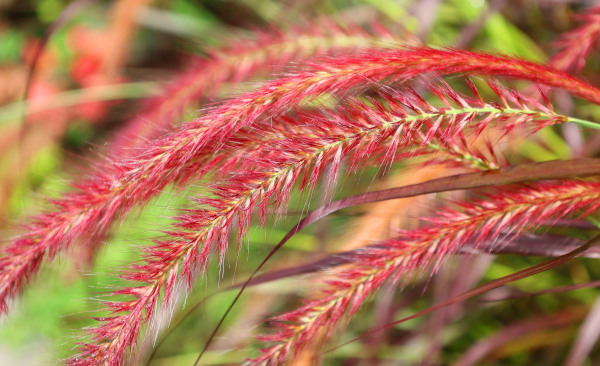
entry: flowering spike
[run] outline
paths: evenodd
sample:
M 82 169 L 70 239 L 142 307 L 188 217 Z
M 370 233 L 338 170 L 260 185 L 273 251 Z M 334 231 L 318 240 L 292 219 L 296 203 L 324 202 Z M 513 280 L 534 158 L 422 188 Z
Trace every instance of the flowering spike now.
M 292 60 L 297 64 L 315 55 L 322 55 L 366 47 L 390 45 L 392 40 L 403 43 L 407 42 L 404 35 L 400 37 L 394 36 L 381 25 L 372 32 L 368 32 L 359 27 L 343 27 L 330 21 L 323 20 L 319 23 L 309 22 L 301 27 L 297 26 L 285 31 L 275 28 L 264 31 L 260 31 L 245 39 L 239 39 L 221 48 L 205 51 L 208 55 L 207 59 L 193 59 L 187 69 L 165 87 L 162 94 L 147 101 L 145 112 L 127 123 L 111 143 L 113 148 L 131 155 L 139 153 L 138 149 L 128 150 L 132 147 L 152 140 L 170 131 L 188 104 L 206 98 L 214 98 L 221 86 L 227 82 L 239 83 L 248 80 L 255 75 L 262 73 L 274 74 L 279 71 Z
M 192 177 L 200 177 L 216 168 L 223 160 L 223 154 L 214 154 L 241 129 L 262 123 L 270 123 L 270 119 L 286 113 L 293 107 L 302 104 L 307 95 L 315 97 L 328 93 L 334 93 L 343 96 L 356 87 L 384 80 L 403 81 L 429 73 L 445 74 L 478 73 L 513 77 L 567 89 L 577 96 L 600 104 L 600 90 L 569 75 L 541 65 L 508 57 L 454 50 L 420 47 L 395 50 L 376 48 L 369 53 L 332 58 L 329 63 L 316 66 L 312 69 L 266 83 L 259 89 L 228 101 L 221 106 L 211 110 L 203 117 L 184 125 L 179 130 L 145 146 L 135 158 L 127 158 L 122 161 L 106 163 L 98 173 L 78 184 L 83 190 L 55 203 L 55 207 L 67 207 L 59 212 L 52 211 L 39 217 L 35 229 L 2 248 L 0 254 L 0 310 L 6 311 L 6 300 L 18 293 L 24 281 L 35 273 L 46 256 L 50 258 L 82 237 L 90 239 L 90 234 L 103 233 L 115 218 L 146 202 L 169 184 L 185 182 Z M 420 108 L 419 101 L 415 101 L 410 107 Z
M 204 270 L 212 253 L 218 254 L 221 265 L 229 245 L 228 238 L 234 226 L 238 231 L 238 241 L 245 234 L 253 213 L 260 203 L 271 202 L 279 212 L 285 209 L 293 188 L 303 175 L 320 176 L 328 165 L 334 173 L 326 184 L 334 184 L 343 157 L 360 156 L 363 163 L 371 162 L 377 164 L 418 155 L 433 154 L 438 160 L 444 151 L 453 162 L 459 160 L 468 166 L 483 155 L 473 153 L 463 144 L 462 127 L 457 129 L 456 124 L 462 125 L 462 120 L 454 117 L 495 114 L 504 115 L 508 126 L 515 119 L 522 123 L 552 123 L 562 117 L 537 111 L 512 109 L 508 101 L 504 110 L 498 110 L 485 103 L 454 93 L 454 107 L 436 108 L 408 87 L 382 96 L 386 103 L 377 103 L 373 106 L 358 99 L 350 99 L 344 107 L 329 111 L 297 111 L 294 117 L 283 117 L 284 123 L 274 117 L 271 129 L 259 131 L 246 131 L 246 137 L 261 142 L 262 149 L 247 151 L 247 159 L 254 162 L 251 167 L 243 167 L 228 175 L 216 178 L 211 185 L 211 197 L 197 199 L 200 208 L 186 210 L 166 237 L 155 241 L 155 245 L 144 249 L 144 261 L 133 266 L 123 278 L 144 283 L 140 288 L 137 284 L 134 291 L 144 295 L 125 300 L 121 308 L 117 305 L 110 305 L 114 315 L 91 331 L 94 335 L 103 334 L 102 338 L 92 336 L 94 341 L 102 343 L 94 358 L 107 362 L 122 362 L 127 349 L 134 346 L 137 333 L 151 318 L 161 293 L 168 299 L 176 277 L 186 277 L 189 286 L 196 273 Z M 79 359 L 93 358 L 83 346 Z M 446 83 L 435 87 L 438 92 L 450 88 Z M 223 145 L 222 151 L 235 151 L 235 146 Z M 407 93 L 410 89 L 411 98 L 400 98 Z M 435 117 L 437 121 L 433 126 L 428 122 Z M 492 165 L 484 160 L 478 163 L 487 166 Z M 411 116 L 406 110 L 419 111 Z M 126 289 L 115 294 L 127 294 Z
M 272 343 L 271 347 L 262 349 L 259 357 L 247 361 L 244 365 L 273 365 L 282 364 L 303 349 L 318 332 L 330 334 L 343 317 L 354 315 L 364 301 L 387 282 L 408 281 L 416 273 L 426 267 L 433 267 L 432 274 L 445 257 L 467 243 L 476 243 L 493 239 L 500 235 L 508 237 L 513 233 L 530 230 L 550 219 L 555 220 L 578 212 L 579 216 L 585 216 L 600 208 L 600 181 L 567 181 L 540 183 L 514 188 L 504 188 L 482 200 L 461 203 L 458 210 L 446 209 L 430 220 L 431 224 L 422 228 L 400 231 L 400 237 L 355 252 L 350 256 L 351 266 L 333 273 L 322 298 L 309 302 L 300 308 L 272 319 L 277 329 L 271 335 L 259 337 Z
M 585 66 L 588 54 L 592 50 L 594 45 L 597 45 L 600 37 L 600 6 L 596 6 L 586 10 L 586 13 L 578 16 L 578 20 L 583 24 L 572 31 L 565 34 L 556 42 L 556 46 L 560 51 L 554 55 L 549 63 L 560 70 L 579 72 Z

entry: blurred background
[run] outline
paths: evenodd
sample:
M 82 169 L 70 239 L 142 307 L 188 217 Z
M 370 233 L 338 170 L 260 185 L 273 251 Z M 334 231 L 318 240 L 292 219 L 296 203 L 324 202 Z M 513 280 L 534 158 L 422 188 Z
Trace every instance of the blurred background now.
M 76 0 L 0 0 L 0 239 L 16 235 L 27 217 L 46 207 L 42 197 L 57 197 L 69 189 L 68 180 L 79 177 L 101 156 L 127 156 L 146 140 L 160 135 L 176 124 L 193 119 L 201 108 L 257 85 L 260 81 L 299 68 L 298 52 L 285 48 L 302 32 L 325 36 L 354 26 L 385 37 L 385 42 L 421 43 L 501 52 L 544 63 L 557 48 L 553 43 L 560 34 L 581 24 L 575 16 L 597 2 L 566 0 L 205 0 Z M 598 294 L 596 287 L 505 301 L 491 300 L 600 278 L 600 269 L 593 259 L 581 259 L 429 316 L 409 321 L 380 334 L 351 344 L 327 355 L 321 362 L 328 365 L 450 364 L 553 365 L 564 359 Z M 80 248 L 44 269 L 13 307 L 10 316 L 0 318 L 0 365 L 54 365 L 70 354 L 79 330 L 92 324 L 93 301 L 118 282 L 113 269 L 137 259 L 135 245 L 144 245 L 170 222 L 169 215 L 187 204 L 187 198 L 201 189 L 193 187 L 182 193 L 165 191 L 145 209 L 133 213 L 114 229 L 103 248 Z M 296 235 L 269 266 L 269 270 L 305 263 L 336 251 L 357 247 L 389 233 L 394 227 L 415 225 L 415 216 L 450 197 L 425 197 L 430 201 L 407 200 L 345 210 Z M 347 338 L 412 313 L 482 283 L 540 262 L 541 258 L 505 255 L 451 260 L 438 275 L 399 294 L 389 290 L 364 307 L 347 330 Z M 238 364 L 259 346 L 251 337 L 268 316 L 291 308 L 311 295 L 310 284 L 315 282 L 310 274 L 279 279 L 256 287 L 244 294 L 202 364 Z M 150 365 L 191 365 L 236 292 L 223 290 L 183 319 L 184 311 L 175 315 L 171 325 L 179 324 L 160 345 Z M 282 224 L 250 232 L 248 252 L 232 258 L 223 280 L 209 275 L 186 300 L 186 309 L 233 281 L 243 281 L 265 254 L 300 217 L 292 208 Z M 588 136 L 572 126 L 545 129 L 513 150 L 514 159 L 539 160 L 598 155 L 600 136 Z M 227 66 L 213 69 L 226 74 L 209 90 L 183 92 L 185 96 L 157 111 L 153 101 L 187 83 L 184 75 L 210 67 L 221 57 Z M 600 121 L 600 109 L 558 97 L 557 111 Z M 434 167 L 424 172 L 404 172 L 376 182 L 380 188 L 437 176 Z M 355 194 L 378 175 L 367 169 L 361 177 L 344 183 L 339 195 Z M 580 74 L 592 83 L 600 84 L 599 58 L 594 52 Z M 282 34 L 282 43 L 271 49 L 246 50 L 272 34 Z M 142 361 L 149 359 L 154 339 L 150 336 L 142 342 Z M 298 365 L 316 364 L 319 351 L 296 359 Z M 593 347 L 588 364 L 600 365 L 600 351 Z M 239 58 L 227 65 L 228 54 Z

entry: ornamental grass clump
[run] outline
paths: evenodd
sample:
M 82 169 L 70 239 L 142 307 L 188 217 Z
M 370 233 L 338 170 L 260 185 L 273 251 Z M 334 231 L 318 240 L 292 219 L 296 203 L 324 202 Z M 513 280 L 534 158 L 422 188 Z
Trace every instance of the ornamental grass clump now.
M 384 286 L 400 293 L 420 278 L 433 278 L 448 258 L 469 253 L 476 256 L 513 249 L 523 235 L 539 235 L 537 250 L 544 252 L 543 240 L 553 240 L 547 233 L 560 223 L 594 223 L 600 206 L 600 161 L 592 155 L 563 161 L 527 162 L 511 146 L 555 125 L 574 124 L 591 136 L 600 126 L 595 121 L 560 111 L 553 95 L 566 96 L 590 106 L 600 106 L 600 89 L 576 73 L 580 73 L 600 34 L 599 8 L 594 8 L 582 17 L 582 26 L 558 39 L 556 55 L 545 64 L 503 54 L 420 44 L 412 33 L 397 34 L 376 23 L 345 28 L 327 19 L 288 30 L 271 29 L 210 52 L 205 60 L 196 60 L 164 87 L 162 94 L 146 101 L 142 110 L 107 143 L 91 174 L 71 181 L 71 191 L 49 201 L 49 209 L 29 219 L 20 233 L 0 247 L 0 311 L 6 313 L 43 264 L 65 254 L 75 246 L 102 246 L 129 212 L 141 209 L 166 189 L 183 194 L 190 185 L 198 188 L 185 207 L 177 207 L 172 223 L 150 242 L 139 243 L 141 259 L 116 271 L 128 285 L 103 294 L 95 325 L 86 329 L 67 365 L 127 365 L 140 361 L 136 348 L 163 309 L 173 310 L 181 294 L 197 290 L 213 262 L 219 263 L 218 278 L 229 269 L 228 257 L 238 261 L 250 228 L 278 225 L 292 204 L 307 216 L 267 255 L 267 260 L 302 228 L 340 209 L 378 201 L 452 191 L 462 192 L 421 218 L 414 228 L 395 227 L 388 239 L 365 244 L 361 249 L 344 252 L 310 271 L 321 271 L 313 293 L 300 307 L 271 318 L 274 328 L 257 337 L 264 344 L 258 353 L 249 350 L 245 362 L 249 365 L 281 365 L 291 363 L 317 343 L 323 352 L 327 338 L 359 315 L 359 309 Z M 331 199 L 341 184 L 374 170 L 378 179 L 407 167 L 429 169 L 433 164 L 445 167 L 438 179 L 379 192 L 367 183 L 361 193 L 337 202 Z M 271 78 L 219 102 L 218 91 L 258 76 Z M 594 238 L 576 249 L 564 250 L 542 268 L 549 269 L 595 245 Z M 175 124 L 188 103 L 211 100 L 192 121 Z M 321 209 L 308 208 L 313 196 L 324 196 Z M 575 236 L 584 241 L 592 237 L 589 230 Z M 572 234 L 568 224 L 561 234 Z M 254 285 L 250 278 L 240 288 Z M 501 285 L 518 278 L 508 277 Z

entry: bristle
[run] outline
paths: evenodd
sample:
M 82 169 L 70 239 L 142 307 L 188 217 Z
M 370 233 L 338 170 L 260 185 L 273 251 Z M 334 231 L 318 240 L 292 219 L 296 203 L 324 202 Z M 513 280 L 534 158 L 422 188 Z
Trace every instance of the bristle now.
M 52 202 L 54 208 L 35 218 L 25 233 L 0 249 L 0 311 L 6 311 L 8 300 L 19 293 L 27 280 L 36 274 L 41 264 L 77 242 L 94 242 L 105 233 L 117 218 L 146 203 L 169 185 L 182 185 L 209 173 L 224 174 L 231 172 L 249 152 L 260 151 L 265 140 L 250 133 L 254 130 L 264 130 L 271 125 L 284 126 L 297 110 L 304 117 L 302 135 L 290 135 L 290 161 L 277 161 L 277 151 L 285 150 L 276 145 L 252 158 L 255 163 L 268 158 L 278 165 L 272 170 L 262 170 L 252 175 L 230 177 L 235 190 L 219 190 L 215 205 L 229 207 L 221 213 L 210 210 L 200 212 L 193 230 L 179 238 L 160 241 L 145 251 L 149 259 L 134 270 L 127 279 L 149 283 L 141 300 L 106 305 L 114 312 L 130 311 L 130 316 L 117 318 L 96 330 L 96 341 L 105 341 L 100 345 L 86 347 L 88 361 L 94 359 L 100 350 L 111 350 L 102 357 L 121 362 L 127 349 L 134 344 L 142 323 L 151 317 L 160 295 L 173 271 L 181 271 L 191 284 L 194 272 L 206 268 L 211 246 L 203 243 L 213 243 L 222 258 L 227 247 L 227 233 L 235 217 L 241 217 L 240 223 L 246 223 L 251 210 L 260 201 L 269 198 L 285 203 L 305 164 L 316 162 L 320 152 L 315 146 L 327 145 L 322 151 L 325 161 L 337 163 L 343 155 L 356 163 L 372 156 L 382 156 L 384 166 L 396 158 L 415 156 L 429 149 L 451 151 L 458 145 L 456 158 L 461 159 L 461 130 L 472 123 L 482 129 L 494 119 L 506 122 L 506 127 L 538 122 L 542 125 L 570 120 L 533 103 L 525 109 L 520 107 L 526 97 L 517 99 L 520 108 L 506 108 L 516 100 L 499 88 L 495 89 L 499 97 L 504 97 L 504 106 L 492 104 L 476 107 L 477 100 L 468 102 L 442 84 L 437 87 L 446 107 L 438 110 L 412 89 L 402 86 L 409 80 L 435 80 L 436 76 L 473 74 L 505 76 L 566 89 L 573 95 L 600 104 L 600 90 L 567 74 L 542 65 L 514 58 L 458 50 L 418 47 L 395 50 L 374 46 L 364 52 L 328 58 L 328 62 L 266 83 L 256 90 L 227 101 L 174 132 L 141 147 L 135 157 L 100 163 L 92 176 L 72 184 L 77 191 Z M 331 94 L 345 102 L 366 89 L 381 90 L 395 85 L 404 92 L 394 94 L 397 111 L 382 109 L 375 111 L 366 103 L 330 113 L 303 114 L 301 109 L 308 101 Z M 240 152 L 228 147 L 245 138 L 256 141 Z M 298 165 L 289 165 L 304 148 L 311 151 Z M 317 177 L 325 165 L 320 162 L 314 172 Z M 447 126 L 436 123 L 433 118 L 446 119 Z M 244 183 L 242 192 L 235 185 Z M 465 108 L 466 103 L 474 103 L 472 108 Z M 372 132 L 364 129 L 376 125 Z M 354 135 L 345 136 L 350 129 Z
M 62 210 L 40 216 L 37 221 L 38 228 L 2 248 L 2 260 L 5 264 L 0 270 L 0 278 L 3 284 L 0 288 L 0 305 L 18 293 L 24 279 L 33 276 L 48 252 L 48 258 L 71 245 L 73 240 L 107 230 L 96 223 L 110 224 L 115 218 L 146 202 L 170 183 L 183 183 L 192 176 L 199 177 L 213 169 L 222 156 L 213 157 L 224 143 L 241 129 L 284 114 L 304 101 L 308 94 L 316 97 L 325 93 L 344 94 L 354 87 L 391 78 L 400 81 L 435 72 L 439 74 L 478 73 L 489 75 L 503 75 L 567 89 L 575 95 L 596 103 L 600 102 L 600 90 L 568 75 L 538 64 L 507 57 L 456 50 L 444 50 L 422 47 L 392 51 L 385 49 L 359 56 L 342 56 L 334 59 L 328 64 L 267 83 L 259 89 L 231 100 L 201 118 L 186 124 L 178 131 L 145 146 L 136 157 L 117 162 L 108 162 L 98 168 L 101 173 L 77 184 L 83 191 L 66 197 L 55 204 Z
M 214 98 L 224 83 L 240 83 L 248 80 L 254 76 L 262 74 L 272 75 L 282 72 L 292 59 L 295 68 L 299 68 L 306 59 L 335 53 L 339 54 L 362 48 L 390 45 L 392 41 L 397 43 L 408 44 L 404 36 L 394 37 L 381 26 L 377 28 L 377 32 L 368 33 L 359 27 L 344 28 L 328 20 L 320 23 L 308 23 L 301 27 L 295 27 L 287 31 L 273 28 L 266 31 L 257 32 L 252 36 L 237 40 L 220 48 L 207 50 L 208 59 L 194 59 L 183 73 L 166 85 L 162 94 L 146 102 L 145 112 L 126 123 L 126 127 L 121 130 L 110 144 L 112 149 L 133 155 L 137 154 L 137 149 L 133 148 L 146 141 L 150 141 L 172 130 L 187 105 L 197 102 L 205 98 Z
M 167 237 L 144 249 L 145 261 L 133 266 L 122 278 L 144 284 L 141 296 L 136 296 L 121 303 L 110 301 L 106 310 L 114 315 L 92 330 L 92 340 L 101 340 L 104 345 L 94 350 L 96 358 L 109 363 L 122 362 L 125 350 L 134 346 L 138 330 L 152 318 L 153 311 L 143 309 L 154 309 L 162 292 L 165 298 L 170 298 L 172 289 L 169 285 L 176 276 L 187 278 L 190 284 L 196 273 L 205 269 L 213 251 L 222 263 L 228 247 L 228 238 L 234 224 L 240 240 L 248 228 L 253 212 L 261 205 L 272 204 L 278 210 L 284 209 L 294 186 L 306 174 L 312 176 L 306 188 L 313 188 L 327 166 L 338 166 L 344 157 L 364 163 L 380 164 L 381 160 L 392 160 L 431 153 L 439 159 L 446 150 L 453 161 L 460 160 L 460 143 L 465 140 L 460 131 L 453 131 L 459 126 L 471 123 L 477 125 L 477 119 L 485 119 L 488 114 L 504 115 L 509 125 L 514 117 L 524 124 L 531 123 L 538 119 L 549 121 L 562 120 L 551 112 L 524 110 L 517 112 L 508 104 L 501 109 L 493 109 L 478 98 L 469 98 L 452 91 L 454 104 L 449 102 L 442 108 L 437 108 L 415 94 L 412 98 L 401 98 L 406 92 L 401 89 L 385 96 L 385 105 L 377 102 L 374 107 L 359 100 L 350 100 L 346 106 L 330 111 L 298 111 L 293 118 L 289 116 L 282 121 L 274 120 L 274 127 L 260 132 L 262 140 L 261 149 L 246 151 L 245 159 L 250 162 L 241 169 L 219 178 L 213 183 L 211 195 L 197 200 L 201 208 L 187 210 Z M 441 93 L 450 94 L 450 87 L 444 83 L 437 85 L 430 83 L 430 87 Z M 477 155 L 462 156 L 463 163 L 469 167 Z M 84 349 L 76 358 L 83 361 L 93 356 Z M 406 114 L 408 110 L 419 110 L 420 114 Z M 325 184 L 334 184 L 335 178 L 331 177 Z M 480 164 L 487 167 L 492 164 L 484 160 Z M 115 295 L 123 295 L 128 290 L 121 290 Z M 441 122 L 431 125 L 432 118 Z
M 568 216 L 585 217 L 600 207 L 600 183 L 596 181 L 567 181 L 540 183 L 513 189 L 509 187 L 500 189 L 493 195 L 488 195 L 485 200 L 461 203 L 459 210 L 446 209 L 430 219 L 431 225 L 411 230 L 404 230 L 398 238 L 384 241 L 375 246 L 354 253 L 349 266 L 333 273 L 321 299 L 315 300 L 298 309 L 272 319 L 276 327 L 275 332 L 258 338 L 273 344 L 268 348 L 262 349 L 259 357 L 247 361 L 244 365 L 280 365 L 299 353 L 317 332 L 331 333 L 344 317 L 354 315 L 362 303 L 387 282 L 397 283 L 409 279 L 426 268 L 430 276 L 444 258 L 469 242 L 476 243 L 496 238 L 501 231 L 503 235 L 530 230 L 548 220 L 555 220 Z
M 550 64 L 560 70 L 578 72 L 585 66 L 588 55 L 598 43 L 600 36 L 600 6 L 596 6 L 588 9 L 582 14 L 577 17 L 582 25 L 570 32 L 566 33 L 556 42 L 556 47 L 560 50 L 550 59 Z

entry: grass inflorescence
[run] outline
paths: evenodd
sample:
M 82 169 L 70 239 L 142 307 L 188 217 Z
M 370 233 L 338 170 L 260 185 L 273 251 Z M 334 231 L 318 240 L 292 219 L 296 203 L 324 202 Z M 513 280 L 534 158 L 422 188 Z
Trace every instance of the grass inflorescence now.
M 138 362 L 137 349 L 145 330 L 157 323 L 161 310 L 172 310 L 178 296 L 193 291 L 199 278 L 206 278 L 214 261 L 222 278 L 232 246 L 237 257 L 252 228 L 279 224 L 291 204 L 305 214 L 310 203 L 320 198 L 326 216 L 328 204 L 345 183 L 374 171 L 372 179 L 384 179 L 390 170 L 402 172 L 439 166 L 437 180 L 413 183 L 415 189 L 432 186 L 435 193 L 464 189 L 430 213 L 416 218 L 414 227 L 391 228 L 388 239 L 363 244 L 361 250 L 343 251 L 343 260 L 324 269 L 311 295 L 302 306 L 271 319 L 276 328 L 257 338 L 266 345 L 257 353 L 247 353 L 247 365 L 281 365 L 291 363 L 302 354 L 314 353 L 344 322 L 360 314 L 359 309 L 383 287 L 400 292 L 420 278 L 432 279 L 448 259 L 468 248 L 490 252 L 497 254 L 524 234 L 546 235 L 559 222 L 595 222 L 600 203 L 597 168 L 568 177 L 569 167 L 597 167 L 597 159 L 554 162 L 544 175 L 534 168 L 513 180 L 514 171 L 522 172 L 525 158 L 519 154 L 519 144 L 539 131 L 556 131 L 556 127 L 571 123 L 592 136 L 600 125 L 587 115 L 565 112 L 555 97 L 569 97 L 586 106 L 600 106 L 600 89 L 582 73 L 600 34 L 600 18 L 597 6 L 581 17 L 582 25 L 558 38 L 554 54 L 546 64 L 491 51 L 485 52 L 424 44 L 405 29 L 391 31 L 376 21 L 363 25 L 343 26 L 327 18 L 284 30 L 273 26 L 207 51 L 204 59 L 195 59 L 163 85 L 161 93 L 141 103 L 141 110 L 107 142 L 91 173 L 71 180 L 71 191 L 49 200 L 49 209 L 30 218 L 19 233 L 0 247 L 0 312 L 6 313 L 44 264 L 76 247 L 92 246 L 97 251 L 129 213 L 143 209 L 166 189 L 183 194 L 191 186 L 197 187 L 185 208 L 174 207 L 173 223 L 147 243 L 140 243 L 140 259 L 116 272 L 125 285 L 103 295 L 95 325 L 87 329 L 66 364 L 118 366 Z M 180 122 L 188 105 L 204 105 L 189 122 Z M 569 226 L 559 234 L 587 237 L 591 229 L 577 232 Z M 368 202 L 367 195 L 349 199 L 344 208 Z M 242 90 L 222 99 L 221 90 Z M 366 184 L 359 188 L 366 193 L 373 188 Z

